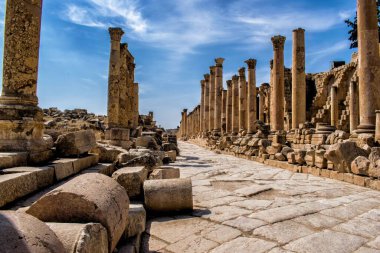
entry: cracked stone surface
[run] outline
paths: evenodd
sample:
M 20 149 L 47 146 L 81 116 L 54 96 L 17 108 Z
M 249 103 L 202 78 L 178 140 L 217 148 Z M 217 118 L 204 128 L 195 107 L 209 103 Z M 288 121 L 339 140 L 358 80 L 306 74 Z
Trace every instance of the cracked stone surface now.
M 227 155 L 218 154 L 187 142 L 178 142 L 181 153 L 175 166 L 181 169 L 181 177 L 193 179 L 194 212 L 187 214 L 149 219 L 143 239 L 143 252 L 183 253 L 192 252 L 210 252 L 214 253 L 229 252 L 309 253 L 321 253 L 380 252 L 380 192 L 339 181 L 286 171 L 281 169 Z

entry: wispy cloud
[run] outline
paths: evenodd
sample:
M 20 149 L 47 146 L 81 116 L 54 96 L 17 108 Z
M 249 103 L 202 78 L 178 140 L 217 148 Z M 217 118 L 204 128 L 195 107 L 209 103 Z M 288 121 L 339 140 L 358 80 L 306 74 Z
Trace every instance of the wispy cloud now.
M 330 46 L 325 48 L 308 54 L 309 58 L 311 58 L 310 63 L 311 64 L 313 64 L 317 62 L 326 57 L 331 57 L 335 54 L 341 51 L 346 50 L 350 47 L 349 46 L 350 42 L 347 40 L 343 40 L 345 41 L 340 41 Z

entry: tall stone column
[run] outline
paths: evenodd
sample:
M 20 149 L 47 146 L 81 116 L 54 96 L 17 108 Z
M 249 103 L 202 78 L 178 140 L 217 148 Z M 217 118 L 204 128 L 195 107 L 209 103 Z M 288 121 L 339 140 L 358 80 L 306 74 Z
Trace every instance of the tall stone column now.
M 120 43 L 122 36 L 124 33 L 121 28 L 110 28 L 109 32 L 111 39 L 111 48 L 109 68 L 108 93 L 108 128 L 119 127 L 119 102 L 120 86 L 119 88 L 120 82 L 120 67 L 121 63 L 120 56 Z
M 224 59 L 222 58 L 218 58 L 214 60 L 216 64 L 215 67 L 215 104 L 214 106 L 215 114 L 214 129 L 213 129 L 215 133 L 220 133 L 221 131 L 221 124 L 222 104 L 223 83 L 223 65 Z
M 272 40 L 274 52 L 273 69 L 273 84 L 271 98 L 271 131 L 279 131 L 284 130 L 284 69 L 284 46 L 286 38 L 282 36 L 273 36 Z
M 204 115 L 205 129 L 205 133 L 208 133 L 210 130 L 210 116 L 209 118 L 210 112 L 210 76 L 209 74 L 205 74 L 204 76 L 205 80 L 205 94 L 204 101 L 205 107 Z
M 360 121 L 357 132 L 360 133 L 374 133 L 375 129 L 376 116 L 375 111 L 380 109 L 380 69 L 379 46 L 378 24 L 377 7 L 377 0 L 357 0 L 358 40 L 359 68 L 359 99 Z
M 128 128 L 128 124 L 130 120 L 128 116 L 128 79 L 127 58 L 127 53 L 128 47 L 126 43 L 122 43 L 120 46 L 120 61 L 119 94 L 119 103 L 118 114 L 119 118 L 118 123 L 119 123 L 119 127 L 124 128 Z
M 247 130 L 247 87 L 245 75 L 245 68 L 240 68 L 239 71 L 239 102 L 240 100 L 239 107 L 239 131 L 246 130 Z
M 188 117 L 187 113 L 188 109 L 184 109 L 183 111 L 184 115 L 184 127 L 185 125 L 184 130 L 184 137 L 187 138 L 188 138 Z
M 201 94 L 200 111 L 200 115 L 199 124 L 200 130 L 199 128 L 200 133 L 203 133 L 205 129 L 205 123 L 203 119 L 204 117 L 205 103 L 204 105 L 205 95 L 205 80 L 201 80 Z
M 235 74 L 232 78 L 232 134 L 234 135 L 238 134 L 239 130 L 239 103 L 240 105 L 239 96 L 239 77 L 236 75 Z
M 222 106 L 221 121 L 221 125 L 222 133 L 225 134 L 226 132 L 226 121 L 227 105 L 227 90 L 223 90 L 222 97 Z
M 210 131 L 214 130 L 215 122 L 215 66 L 211 66 L 210 69 L 210 76 L 209 101 L 209 115 Z
M 300 123 L 306 123 L 306 85 L 305 62 L 305 29 L 299 28 L 293 31 L 293 52 L 292 59 L 293 57 L 292 68 L 292 129 L 298 129 Z
M 257 99 L 256 84 L 256 63 L 258 62 L 254 59 L 250 59 L 246 61 L 245 61 L 248 66 L 248 85 L 247 96 L 248 94 L 247 102 L 248 116 L 247 123 L 248 125 L 247 130 L 248 134 L 252 134 L 256 132 L 255 123 L 257 120 L 256 97 Z
M 380 145 L 380 110 L 377 110 L 376 113 L 376 122 L 375 139 Z
M 227 93 L 226 110 L 226 133 L 230 134 L 231 132 L 232 134 L 232 110 L 233 112 L 232 103 L 232 80 L 228 80 L 227 83 Z
M 139 85 L 138 83 L 134 83 L 134 95 L 133 99 L 134 103 L 133 110 L 133 122 L 134 122 L 133 126 L 134 128 L 138 127 L 139 123 Z
M 338 119 L 339 121 L 338 114 L 339 110 L 338 109 L 337 90 L 337 87 L 332 86 L 331 89 L 330 97 L 331 99 L 331 106 L 330 111 L 331 121 L 331 125 L 337 128 L 338 124 Z
M 29 151 L 29 159 L 31 163 L 47 160 L 50 146 L 45 143 L 43 139 L 44 126 L 43 123 L 43 111 L 38 107 L 37 88 L 39 56 L 40 40 L 42 5 L 42 0 L 8 0 L 6 3 L 6 8 L 4 38 L 4 49 L 2 94 L 0 98 L 0 152 L 21 151 Z
M 350 84 L 349 92 L 350 94 L 349 106 L 350 116 L 350 133 L 352 134 L 356 130 L 359 123 L 359 104 L 358 89 L 358 85 L 357 81 L 351 81 Z
M 265 106 L 265 98 L 264 94 L 263 87 L 260 87 L 259 98 L 259 120 L 263 122 L 264 124 L 265 122 L 265 114 L 264 110 Z

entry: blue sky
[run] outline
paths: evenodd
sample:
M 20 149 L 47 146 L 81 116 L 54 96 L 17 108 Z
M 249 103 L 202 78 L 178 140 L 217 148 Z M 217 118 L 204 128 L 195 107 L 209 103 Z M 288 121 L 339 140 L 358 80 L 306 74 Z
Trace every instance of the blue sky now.
M 183 108 L 191 109 L 200 102 L 200 81 L 214 63 L 214 58 L 221 57 L 226 59 L 224 66 L 224 83 L 244 65 L 244 61 L 249 58 L 257 58 L 257 83 L 269 82 L 269 62 L 273 55 L 270 37 L 279 34 L 287 37 L 285 48 L 285 66 L 291 67 L 291 39 L 292 30 L 299 27 L 306 29 L 306 64 L 307 72 L 319 72 L 328 70 L 330 61 L 335 60 L 349 60 L 353 51 L 349 49 L 347 30 L 343 20 L 355 15 L 356 0 L 170 0 L 44 0 L 41 42 L 38 93 L 41 107 L 45 108 L 55 106 L 61 109 L 84 108 L 98 114 L 106 114 L 107 104 L 107 85 L 109 50 L 110 43 L 107 28 L 111 26 L 121 26 L 125 32 L 123 42 L 129 43 L 129 48 L 136 60 L 136 81 L 140 83 L 140 114 L 153 110 L 158 123 L 167 128 L 175 128 L 180 120 L 180 113 Z M 0 47 L 3 48 L 3 39 L 5 0 L 0 0 Z M 0 55 L 2 60 L 2 49 Z

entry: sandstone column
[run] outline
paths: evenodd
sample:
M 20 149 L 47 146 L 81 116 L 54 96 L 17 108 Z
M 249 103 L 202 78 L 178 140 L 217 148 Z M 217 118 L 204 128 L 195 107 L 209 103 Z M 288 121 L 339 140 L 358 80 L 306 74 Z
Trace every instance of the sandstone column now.
M 252 134 L 256 132 L 255 125 L 256 120 L 257 122 L 257 115 L 256 102 L 257 98 L 256 85 L 256 62 L 258 62 L 254 59 L 250 59 L 246 61 L 245 61 L 248 66 L 248 90 L 247 92 L 248 96 L 247 101 L 248 117 L 248 121 L 247 119 L 248 126 L 247 128 L 248 134 Z
M 209 102 L 209 124 L 210 129 L 208 130 L 212 131 L 214 129 L 215 123 L 215 66 L 211 66 L 210 69 L 210 75 Z
M 380 110 L 377 110 L 376 113 L 376 128 L 375 135 L 375 139 L 380 145 Z
M 128 110 L 128 79 L 127 58 L 127 53 L 128 47 L 126 43 L 122 43 L 120 46 L 120 74 L 119 81 L 120 79 L 119 88 L 119 103 L 118 114 L 119 118 L 118 122 L 120 127 L 124 128 L 128 128 L 129 119 Z
M 210 112 L 210 76 L 209 74 L 205 74 L 204 76 L 205 80 L 205 90 L 204 105 L 205 103 L 204 112 L 204 119 L 205 129 L 205 133 L 208 133 L 210 130 L 210 124 L 209 120 L 211 119 L 209 118 Z
M 239 77 L 236 75 L 235 74 L 232 78 L 232 134 L 235 135 L 239 132 L 239 106 L 240 102 L 239 101 Z
M 331 99 L 331 106 L 330 110 L 331 120 L 331 125 L 337 128 L 338 124 L 338 119 L 339 121 L 338 114 L 339 110 L 338 109 L 337 90 L 337 87 L 332 86 L 331 89 L 330 97 Z
M 240 68 L 239 71 L 239 119 L 239 131 L 246 130 L 247 128 L 247 87 L 245 75 L 245 68 Z
M 228 80 L 227 83 L 227 93 L 226 110 L 226 133 L 230 134 L 231 132 L 232 134 L 232 110 L 233 112 L 232 105 L 232 80 Z
M 188 136 L 188 117 L 187 113 L 188 109 L 184 109 L 183 111 L 184 117 L 184 137 L 187 138 Z
M 135 128 L 139 126 L 139 85 L 138 83 L 134 83 L 134 92 L 133 99 L 134 103 L 133 110 L 133 115 L 134 121 L 133 119 L 134 124 L 133 127 Z
M 284 69 L 284 46 L 286 38 L 282 36 L 273 36 L 272 40 L 274 52 L 273 69 L 273 84 L 271 98 L 271 120 L 270 118 L 271 126 L 271 131 L 279 131 L 284 130 Z
M 351 134 L 356 130 L 359 123 L 359 104 L 358 89 L 358 85 L 357 81 L 351 81 L 350 83 L 350 87 L 349 91 L 350 95 L 349 105 L 350 117 L 350 132 Z
M 359 100 L 360 120 L 360 124 L 358 127 L 358 133 L 374 133 L 376 117 L 375 111 L 380 109 L 380 87 L 379 78 L 380 72 L 379 43 L 378 27 L 377 4 L 377 0 L 357 0 L 358 40 L 359 68 Z
M 306 86 L 305 63 L 305 29 L 299 28 L 293 31 L 293 50 L 292 75 L 292 129 L 298 129 L 300 123 L 306 123 Z
M 222 103 L 223 83 L 223 65 L 224 59 L 222 58 L 218 58 L 214 60 L 216 64 L 215 67 L 215 103 L 214 108 L 215 116 L 214 127 L 213 129 L 215 133 L 220 133 L 221 131 L 221 123 L 222 107 Z
M 29 159 L 33 162 L 43 161 L 46 157 L 33 154 L 36 153 L 45 152 L 50 148 L 45 146 L 43 139 L 43 111 L 38 107 L 37 88 L 38 70 L 41 26 L 42 4 L 42 0 L 8 0 L 6 3 L 6 9 L 4 35 L 3 75 L 2 94 L 0 98 L 0 151 L 30 151 L 30 155 Z
M 201 80 L 201 98 L 200 107 L 200 111 L 199 128 L 200 126 L 199 132 L 202 133 L 204 132 L 205 128 L 205 123 L 203 119 L 204 117 L 204 111 L 205 103 L 204 105 L 205 95 L 205 80 Z
M 227 90 L 223 90 L 222 97 L 222 106 L 221 121 L 221 125 L 222 133 L 225 134 L 226 132 L 226 121 L 227 105 Z
M 263 122 L 264 124 L 265 122 L 265 111 L 264 113 L 265 104 L 264 87 L 262 86 L 260 86 L 259 91 L 259 120 Z
M 109 32 L 111 39 L 111 48 L 109 68 L 108 93 L 108 128 L 113 128 L 119 126 L 119 96 L 120 92 L 119 88 L 120 78 L 120 43 L 122 36 L 124 33 L 121 28 L 110 28 Z

